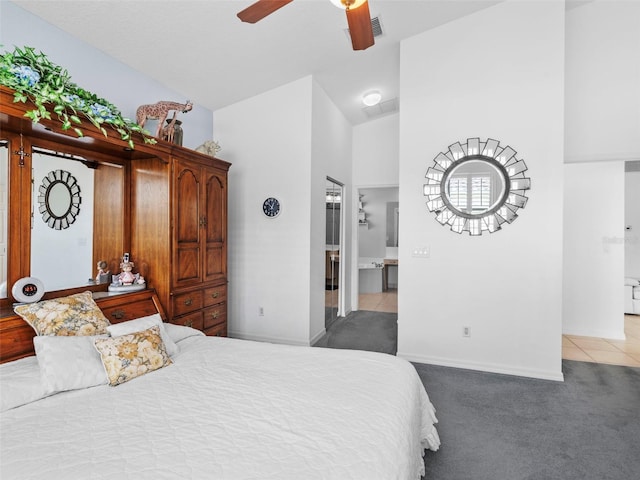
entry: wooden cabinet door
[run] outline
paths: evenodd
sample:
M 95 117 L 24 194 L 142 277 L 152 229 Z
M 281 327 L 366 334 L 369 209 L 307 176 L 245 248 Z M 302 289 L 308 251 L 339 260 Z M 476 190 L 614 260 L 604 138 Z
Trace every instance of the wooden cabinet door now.
M 201 250 L 202 226 L 204 222 L 204 216 L 201 210 L 202 182 L 200 166 L 189 162 L 176 161 L 173 176 L 174 180 L 173 217 L 173 250 L 172 281 L 174 288 L 196 284 L 202 282 L 202 263 Z
M 203 281 L 210 281 L 226 277 L 227 272 L 226 259 L 226 233 L 227 223 L 226 219 L 227 201 L 227 182 L 226 175 L 217 170 L 204 167 L 203 172 L 204 189 L 203 202 L 203 207 L 205 219 L 203 239 L 204 243 L 202 247 L 204 252 L 203 265 Z

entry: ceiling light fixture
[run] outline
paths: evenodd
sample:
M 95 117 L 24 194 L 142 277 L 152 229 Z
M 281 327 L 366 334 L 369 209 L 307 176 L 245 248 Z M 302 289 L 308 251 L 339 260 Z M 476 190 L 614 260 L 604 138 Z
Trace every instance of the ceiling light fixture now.
M 373 106 L 378 104 L 381 100 L 382 96 L 380 92 L 376 90 L 372 90 L 365 93 L 362 97 L 362 102 L 367 106 Z
M 348 7 L 350 9 L 356 9 L 368 0 L 330 0 L 335 6 L 343 10 Z

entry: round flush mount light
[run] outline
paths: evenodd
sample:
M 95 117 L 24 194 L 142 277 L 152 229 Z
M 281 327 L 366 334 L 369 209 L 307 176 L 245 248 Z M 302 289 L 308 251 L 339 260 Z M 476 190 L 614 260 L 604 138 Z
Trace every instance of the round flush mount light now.
M 335 6 L 339 8 L 344 9 L 348 6 L 351 10 L 357 8 L 363 4 L 368 0 L 331 0 L 331 1 Z
M 362 97 L 362 102 L 367 106 L 372 106 L 377 105 L 380 101 L 382 97 L 380 92 L 376 90 L 372 90 L 365 93 Z

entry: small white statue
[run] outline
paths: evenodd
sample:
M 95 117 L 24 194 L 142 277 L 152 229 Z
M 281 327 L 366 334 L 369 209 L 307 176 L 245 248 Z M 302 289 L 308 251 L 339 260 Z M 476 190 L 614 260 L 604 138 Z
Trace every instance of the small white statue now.
M 198 152 L 203 153 L 207 155 L 215 157 L 215 156 L 221 149 L 220 145 L 214 140 L 209 140 L 204 143 L 195 149 Z

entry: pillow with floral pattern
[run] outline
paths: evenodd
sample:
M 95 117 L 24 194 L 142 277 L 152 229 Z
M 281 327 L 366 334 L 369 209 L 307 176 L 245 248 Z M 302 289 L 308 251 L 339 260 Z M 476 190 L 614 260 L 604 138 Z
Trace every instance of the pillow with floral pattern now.
M 169 365 L 173 363 L 166 351 L 164 344 L 160 335 L 160 330 L 158 326 L 154 326 L 149 329 L 120 336 L 96 339 L 94 345 L 100 354 L 110 385 L 115 386 Z
M 108 333 L 107 328 L 110 324 L 93 299 L 91 291 L 67 296 L 14 307 L 14 311 L 20 316 L 35 330 L 37 335 L 74 336 L 94 336 Z

